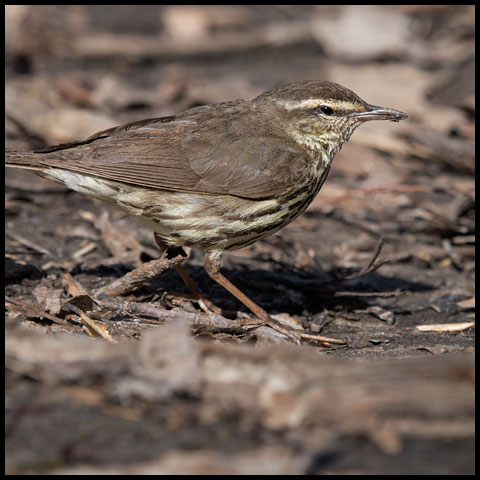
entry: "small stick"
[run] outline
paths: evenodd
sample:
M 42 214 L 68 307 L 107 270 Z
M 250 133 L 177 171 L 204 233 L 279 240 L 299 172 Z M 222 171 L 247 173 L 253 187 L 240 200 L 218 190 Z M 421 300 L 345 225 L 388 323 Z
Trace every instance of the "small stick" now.
M 103 307 L 109 310 L 114 310 L 122 314 L 136 315 L 135 314 L 148 316 L 158 320 L 167 322 L 176 320 L 180 318 L 193 326 L 206 326 L 211 328 L 228 329 L 238 329 L 244 327 L 248 323 L 248 327 L 261 325 L 263 322 L 259 320 L 249 322 L 241 322 L 234 320 L 230 320 L 218 314 L 210 314 L 190 312 L 183 310 L 169 310 L 157 307 L 151 304 L 142 303 L 110 298 L 107 299 L 103 298 L 97 302 Z
M 404 291 L 400 291 L 378 292 L 365 292 L 343 291 L 338 291 L 333 294 L 336 297 L 393 297 L 405 295 L 407 293 Z
M 318 341 L 324 343 L 322 342 L 344 345 L 346 344 L 346 341 L 323 336 L 304 333 L 300 333 L 301 338 L 304 338 L 310 340 Z
M 178 255 L 172 259 L 164 258 L 156 259 L 145 263 L 110 284 L 99 289 L 96 293 L 98 295 L 102 294 L 113 295 L 124 295 L 138 288 L 147 282 L 157 277 L 166 270 L 170 270 L 186 259 L 183 255 Z
M 333 280 L 329 282 L 325 282 L 325 284 L 337 283 L 358 278 L 372 272 L 376 270 L 386 263 L 388 263 L 389 259 L 382 260 L 378 262 L 376 262 L 379 255 L 384 244 L 384 240 L 382 236 L 378 243 L 374 254 L 371 260 L 367 266 L 358 272 L 354 273 L 350 275 Z
M 82 321 L 82 323 L 106 340 L 111 343 L 119 343 L 113 338 L 112 338 L 110 334 L 106 328 L 98 324 L 92 319 L 86 315 L 83 311 L 76 306 L 66 301 L 62 308 L 67 309 L 80 317 Z
M 37 252 L 45 255 L 52 256 L 52 253 L 44 248 L 29 240 L 28 240 L 21 236 L 13 232 L 10 231 L 6 233 L 9 237 L 30 249 Z

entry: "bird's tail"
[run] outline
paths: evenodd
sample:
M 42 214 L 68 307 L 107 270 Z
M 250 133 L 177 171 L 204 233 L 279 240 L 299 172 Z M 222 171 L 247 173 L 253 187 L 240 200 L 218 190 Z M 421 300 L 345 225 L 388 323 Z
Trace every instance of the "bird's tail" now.
M 45 167 L 39 162 L 39 155 L 34 152 L 12 151 L 5 151 L 5 166 L 7 167 L 22 168 L 32 170 L 41 170 Z

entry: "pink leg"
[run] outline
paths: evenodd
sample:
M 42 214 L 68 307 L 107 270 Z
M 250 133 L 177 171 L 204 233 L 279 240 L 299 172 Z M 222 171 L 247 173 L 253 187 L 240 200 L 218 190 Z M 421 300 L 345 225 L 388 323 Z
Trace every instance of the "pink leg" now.
M 220 272 L 222 251 L 212 251 L 206 253 L 205 260 L 205 268 L 210 277 L 227 290 L 253 312 L 256 317 L 275 330 L 285 335 L 298 344 L 299 339 L 290 328 L 280 324 L 279 322 L 269 316 L 267 312 L 247 296 L 233 284 Z
M 220 314 L 222 313 L 222 309 L 219 308 L 206 298 L 203 295 L 201 291 L 197 285 L 191 277 L 187 272 L 182 264 L 175 265 L 175 267 L 178 273 L 191 293 L 193 297 L 193 301 L 197 302 L 204 311 L 213 311 Z M 154 237 L 157 244 L 162 251 L 166 251 L 168 247 L 160 238 L 157 233 L 154 233 Z

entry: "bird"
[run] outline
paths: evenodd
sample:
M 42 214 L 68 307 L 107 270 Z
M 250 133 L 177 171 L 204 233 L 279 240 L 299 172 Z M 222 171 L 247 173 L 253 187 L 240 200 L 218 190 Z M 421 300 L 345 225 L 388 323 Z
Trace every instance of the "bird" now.
M 82 141 L 57 145 L 37 151 L 5 151 L 5 166 L 25 169 L 91 197 L 113 204 L 145 221 L 154 232 L 156 242 L 165 252 L 191 247 L 205 251 L 204 267 L 209 276 L 243 303 L 259 320 L 278 329 L 278 323 L 262 308 L 227 279 L 220 271 L 223 251 L 242 248 L 276 232 L 299 216 L 315 198 L 325 181 L 335 155 L 359 125 L 372 120 L 387 120 L 396 122 L 408 118 L 404 112 L 369 104 L 348 88 L 329 81 L 312 80 L 288 84 L 263 93 L 251 100 L 238 100 L 193 107 L 176 115 L 142 120 L 101 131 Z M 196 300 L 205 306 L 208 302 L 182 265 L 177 265 L 177 270 Z

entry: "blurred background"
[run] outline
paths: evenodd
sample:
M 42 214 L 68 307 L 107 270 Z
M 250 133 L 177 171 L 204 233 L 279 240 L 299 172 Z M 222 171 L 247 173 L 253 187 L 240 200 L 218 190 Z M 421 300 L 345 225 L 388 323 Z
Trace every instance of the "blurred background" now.
M 171 115 L 197 105 L 254 97 L 265 91 L 297 80 L 326 79 L 350 88 L 368 103 L 398 109 L 410 115 L 405 123 L 373 122 L 361 127 L 336 157 L 326 185 L 304 215 L 275 235 L 242 250 L 225 255 L 225 275 L 271 313 L 287 312 L 298 316 L 311 330 L 346 340 L 347 346 L 320 351 L 332 357 L 390 359 L 472 352 L 474 337 L 475 228 L 474 223 L 475 6 L 467 5 L 342 6 L 338 5 L 5 5 L 5 149 L 27 150 L 82 139 L 105 128 L 145 118 Z M 328 473 L 397 474 L 473 473 L 473 395 L 456 385 L 445 391 L 401 388 L 389 398 L 398 399 L 399 392 L 420 392 L 408 427 L 393 423 L 386 427 L 374 413 L 377 399 L 369 398 L 364 410 L 352 404 L 371 390 L 360 383 L 358 398 L 340 389 L 332 399 L 319 381 L 319 396 L 306 401 L 301 387 L 286 387 L 281 396 L 267 383 L 243 385 L 254 379 L 258 366 L 229 365 L 230 371 L 241 372 L 218 388 L 215 375 L 200 361 L 212 354 L 182 330 L 175 342 L 186 342 L 198 361 L 195 380 L 187 375 L 173 388 L 168 376 L 155 378 L 158 390 L 119 390 L 121 378 L 106 380 L 116 369 L 84 374 L 59 374 L 62 363 L 55 359 L 44 365 L 28 356 L 47 336 L 30 338 L 24 351 L 14 343 L 7 403 L 20 406 L 46 389 L 48 395 L 39 403 L 44 423 L 31 405 L 7 410 L 7 471 L 45 473 L 87 464 L 112 466 L 114 472 L 124 473 L 122 462 L 139 465 L 135 473 L 145 473 L 142 462 L 158 459 L 154 472 L 244 474 L 252 464 L 255 473 L 311 474 Z M 157 254 L 150 231 L 133 218 L 24 171 L 6 172 L 7 295 L 44 305 L 31 291 L 40 286 L 66 297 L 63 275 L 69 272 L 89 290 L 99 286 L 101 275 L 116 277 Z M 233 309 L 242 308 L 226 293 L 211 283 L 201 267 L 203 256 L 193 251 L 188 269 L 210 299 Z M 10 305 L 10 317 L 46 334 L 66 329 L 45 321 L 37 311 L 17 311 Z M 381 269 L 354 281 L 335 283 L 339 277 L 363 270 L 372 258 L 381 236 L 385 242 L 380 256 L 389 260 Z M 135 339 L 146 325 L 121 322 L 113 316 L 109 327 L 118 338 Z M 418 333 L 419 324 L 465 324 L 460 334 Z M 303 372 L 320 372 L 318 349 L 305 347 Z M 154 287 L 170 291 L 184 288 L 175 275 L 165 275 Z M 470 366 L 463 367 L 447 378 L 470 381 Z M 279 353 L 276 361 L 287 370 L 296 364 Z M 102 442 L 97 424 L 119 442 Z M 64 339 L 54 347 L 68 353 L 76 349 Z M 65 395 L 66 385 L 77 384 L 89 387 Z M 382 414 L 400 419 L 405 412 L 394 408 Z M 217 374 L 232 355 L 224 344 L 226 360 L 215 364 Z M 223 342 L 226 337 L 210 332 L 203 339 Z M 83 418 L 84 440 L 78 440 L 78 418 Z M 9 323 L 10 339 L 25 338 L 14 329 Z M 333 281 L 333 290 L 318 290 L 318 286 Z M 432 430 L 421 422 L 432 414 Z M 172 352 L 171 365 L 184 362 Z M 76 400 L 70 412 L 64 398 Z M 108 210 L 111 224 L 101 215 Z M 339 403 L 343 412 L 330 410 Z
M 436 132 L 443 140 L 448 137 L 471 138 L 471 122 L 474 106 L 474 6 L 236 6 L 70 5 L 6 5 L 6 84 L 7 116 L 27 127 L 50 144 L 84 136 L 110 125 L 140 117 L 172 114 L 195 105 L 242 98 L 251 98 L 268 89 L 299 80 L 324 79 L 343 84 L 374 104 L 386 105 L 405 110 L 416 127 Z M 9 138 L 15 130 L 10 125 Z

